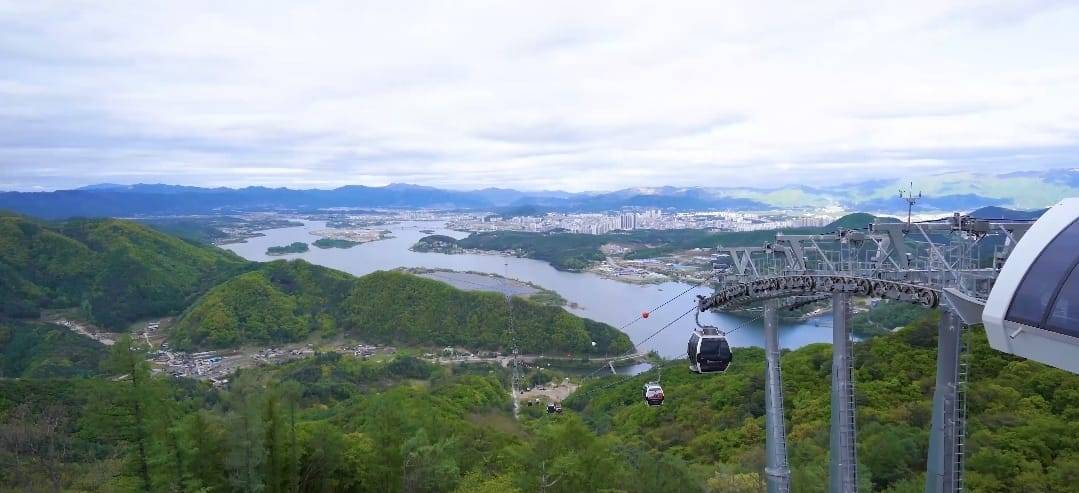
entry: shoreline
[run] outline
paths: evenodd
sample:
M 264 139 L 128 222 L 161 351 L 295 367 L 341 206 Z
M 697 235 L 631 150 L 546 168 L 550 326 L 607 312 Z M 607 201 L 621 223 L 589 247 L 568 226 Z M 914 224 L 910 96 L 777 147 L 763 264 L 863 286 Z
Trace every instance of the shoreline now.
M 500 283 L 514 283 L 519 291 L 511 294 L 542 304 L 553 306 L 565 307 L 571 304 L 556 291 L 541 286 L 533 282 L 502 276 L 497 274 L 473 271 L 461 271 L 450 269 L 413 267 L 411 268 L 399 268 L 403 271 L 422 277 L 446 283 L 458 289 L 493 292 L 502 292 L 503 287 L 478 283 L 472 280 L 461 278 L 456 279 L 439 276 L 433 274 L 444 274 L 480 277 L 495 280 Z M 462 283 L 469 286 L 461 286 Z M 574 303 L 573 308 L 578 306 Z M 530 290 L 530 292 L 520 292 Z

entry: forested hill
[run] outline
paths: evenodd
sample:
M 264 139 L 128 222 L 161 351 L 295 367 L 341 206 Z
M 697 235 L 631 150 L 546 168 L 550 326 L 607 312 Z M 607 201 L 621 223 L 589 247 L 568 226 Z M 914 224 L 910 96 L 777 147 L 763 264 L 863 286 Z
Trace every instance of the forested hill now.
M 733 365 L 725 375 L 691 375 L 680 360 L 664 365 L 661 381 L 667 396 L 661 408 L 649 408 L 640 402 L 640 385 L 658 376 L 654 370 L 606 388 L 611 377 L 580 389 L 567 403 L 581 412 L 594 429 L 609 432 L 621 440 L 638 440 L 715 472 L 715 491 L 760 491 L 764 441 L 764 352 L 758 348 L 737 348 Z M 1074 491 L 1079 472 L 1079 388 L 1079 376 L 990 349 L 980 325 L 970 329 L 972 354 L 971 385 L 968 395 L 967 486 L 971 491 L 996 492 L 1029 491 Z M 878 337 L 855 345 L 855 389 L 857 405 L 859 477 L 862 491 L 922 492 L 935 377 L 937 311 L 893 334 Z M 800 491 L 823 491 L 828 482 L 831 345 L 815 344 L 784 353 L 782 360 L 792 484 Z
M 345 331 L 368 340 L 402 344 L 451 345 L 496 349 L 510 347 L 508 304 L 498 294 L 461 291 L 443 283 L 401 273 L 378 273 L 360 278 L 300 261 L 259 264 L 245 260 L 223 249 L 191 243 L 130 221 L 102 219 L 46 223 L 16 215 L 0 215 L 0 317 L 37 318 L 43 308 L 78 308 L 91 322 L 121 332 L 134 320 L 184 312 L 173 335 L 180 347 L 226 347 L 248 342 L 260 343 L 297 341 L 316 331 L 327 335 Z M 559 308 L 514 299 L 513 320 L 522 352 L 622 353 L 633 350 L 628 337 L 607 325 L 579 318 Z
M 512 346 L 511 333 L 506 327 L 513 327 L 520 350 L 527 353 L 573 353 L 616 354 L 631 351 L 633 347 L 627 336 L 608 325 L 577 317 L 560 308 L 544 306 L 518 298 L 513 299 L 512 319 L 509 307 L 501 294 L 462 291 L 443 283 L 399 272 L 377 272 L 359 278 L 299 260 L 288 262 L 282 260 L 263 264 L 257 270 L 237 276 L 212 289 L 183 314 L 173 332 L 173 338 L 182 347 L 224 347 L 247 343 L 278 343 L 298 340 L 317 332 L 328 336 L 342 331 L 367 341 L 432 346 L 460 345 L 481 349 L 506 349 Z
M 16 317 L 37 317 L 41 309 L 79 307 L 95 323 L 114 329 L 122 329 L 131 321 L 141 318 L 179 312 L 205 290 L 248 267 L 248 262 L 230 252 L 211 247 L 193 244 L 132 222 L 112 219 L 74 220 L 58 223 L 46 223 L 15 215 L 2 215 L 0 219 L 0 315 Z

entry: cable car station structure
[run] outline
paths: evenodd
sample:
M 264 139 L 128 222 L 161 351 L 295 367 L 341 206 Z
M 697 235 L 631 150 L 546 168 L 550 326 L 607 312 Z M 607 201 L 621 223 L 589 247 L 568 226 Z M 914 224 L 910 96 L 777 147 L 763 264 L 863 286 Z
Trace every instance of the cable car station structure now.
M 970 357 L 963 336 L 969 326 L 981 323 L 983 310 L 992 347 L 1060 367 L 1059 358 L 1079 360 L 1079 326 L 1072 325 L 1072 337 L 1054 332 L 1048 345 L 1032 339 L 1008 346 L 1002 341 L 1018 337 L 1045 337 L 1043 329 L 1025 325 L 1004 327 L 989 315 L 1008 309 L 986 303 L 1005 296 L 993 291 L 998 277 L 1002 280 L 996 291 L 1017 289 L 1003 282 L 1017 283 L 1046 244 L 1068 227 L 1076 233 L 1073 239 L 1079 246 L 1079 199 L 1068 199 L 1055 206 L 1038 221 L 983 220 L 957 214 L 944 219 L 926 222 L 877 223 L 864 230 L 839 230 L 829 234 L 807 235 L 776 234 L 774 242 L 758 247 L 718 248 L 718 253 L 730 255 L 730 269 L 717 278 L 714 295 L 698 298 L 698 312 L 763 305 L 766 363 L 766 474 L 769 493 L 789 492 L 790 470 L 788 465 L 777 317 L 779 307 L 809 296 L 830 296 L 833 310 L 833 351 L 831 397 L 830 486 L 831 492 L 855 492 L 858 484 L 850 297 L 863 296 L 913 303 L 940 310 L 937 364 L 925 492 L 962 492 L 966 441 L 966 390 Z M 1074 270 L 1074 286 L 1062 288 L 1058 281 L 1056 292 L 1079 289 L 1079 248 L 1070 248 L 1063 277 Z M 1065 309 L 1079 315 L 1079 299 L 1064 300 Z M 1020 242 L 1036 223 L 1037 241 Z M 1057 351 L 1052 357 L 1038 358 L 1047 351 Z M 1060 341 L 1069 344 L 1061 356 Z M 1015 263 L 1007 263 L 1019 248 Z

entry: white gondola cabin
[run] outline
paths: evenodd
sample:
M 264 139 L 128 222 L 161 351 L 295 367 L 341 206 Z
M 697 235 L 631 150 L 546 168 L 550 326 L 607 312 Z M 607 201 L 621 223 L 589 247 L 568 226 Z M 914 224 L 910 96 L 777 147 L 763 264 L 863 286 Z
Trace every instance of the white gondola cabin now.
M 982 317 L 990 345 L 995 349 L 1054 366 L 1075 373 L 1079 373 L 1079 198 L 1069 198 L 1062 201 L 1050 209 L 1030 227 L 1014 247 L 998 276 L 982 313 Z
M 655 382 L 650 382 L 644 385 L 644 398 L 647 404 L 651 406 L 657 406 L 662 404 L 664 399 L 664 392 L 661 386 Z

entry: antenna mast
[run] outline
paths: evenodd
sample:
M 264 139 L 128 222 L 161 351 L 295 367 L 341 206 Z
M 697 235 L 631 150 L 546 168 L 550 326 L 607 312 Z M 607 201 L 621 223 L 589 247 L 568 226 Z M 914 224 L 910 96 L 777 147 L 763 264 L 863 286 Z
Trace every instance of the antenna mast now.
M 915 197 L 913 190 L 913 183 L 911 182 L 908 190 L 899 189 L 899 198 L 908 203 L 908 222 L 907 220 L 908 230 L 911 225 L 912 210 L 917 201 L 922 198 L 922 193 L 920 190 Z

